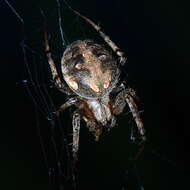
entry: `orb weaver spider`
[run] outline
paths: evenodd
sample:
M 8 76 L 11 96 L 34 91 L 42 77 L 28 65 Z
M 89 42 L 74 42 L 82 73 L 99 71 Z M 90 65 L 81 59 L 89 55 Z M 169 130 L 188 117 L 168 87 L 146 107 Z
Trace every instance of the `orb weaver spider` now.
M 116 116 L 122 113 L 127 103 L 129 107 L 136 124 L 139 133 L 143 141 L 145 141 L 145 134 L 144 125 L 139 112 L 135 99 L 137 98 L 134 90 L 126 85 L 126 81 L 121 80 L 120 76 L 124 65 L 127 59 L 124 53 L 118 47 L 101 29 L 101 28 L 88 18 L 84 16 L 77 11 L 73 9 L 68 5 L 69 8 L 77 15 L 83 19 L 95 29 L 107 44 L 120 59 L 115 59 L 109 51 L 103 46 L 96 43 L 91 40 L 77 40 L 70 44 L 65 50 L 61 59 L 61 65 L 62 77 L 59 75 L 51 54 L 48 38 L 47 30 L 45 30 L 44 35 L 45 49 L 47 60 L 51 70 L 53 82 L 58 89 L 69 96 L 73 96 L 67 101 L 54 113 L 59 117 L 60 112 L 71 106 L 76 106 L 77 109 L 74 112 L 72 117 L 73 137 L 72 147 L 73 159 L 77 161 L 77 154 L 79 149 L 80 121 L 82 118 L 86 123 L 86 125 L 91 133 L 95 136 L 95 140 L 98 141 L 98 140 L 103 128 L 113 128 L 116 123 Z

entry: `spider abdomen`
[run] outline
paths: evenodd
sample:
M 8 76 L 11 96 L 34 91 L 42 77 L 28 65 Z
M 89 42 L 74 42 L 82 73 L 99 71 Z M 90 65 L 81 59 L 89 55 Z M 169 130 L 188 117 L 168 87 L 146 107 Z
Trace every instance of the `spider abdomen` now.
M 86 40 L 82 41 L 78 40 L 78 41 L 72 43 L 65 51 L 62 58 L 61 65 L 63 77 L 68 85 L 75 93 L 84 98 L 90 99 L 99 98 L 109 93 L 117 82 L 119 75 L 119 70 L 117 66 L 117 62 L 107 50 L 103 46 L 96 44 L 90 40 Z

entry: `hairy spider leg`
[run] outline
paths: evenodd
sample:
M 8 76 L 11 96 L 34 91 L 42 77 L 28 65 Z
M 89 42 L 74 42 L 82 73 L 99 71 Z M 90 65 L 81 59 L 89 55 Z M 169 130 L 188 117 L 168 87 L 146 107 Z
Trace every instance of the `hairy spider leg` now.
M 60 88 L 64 88 L 64 87 L 63 83 L 62 83 L 57 71 L 54 61 L 53 61 L 49 45 L 48 40 L 48 35 L 46 30 L 44 35 L 45 45 L 45 51 L 47 58 L 51 71 L 52 74 L 52 78 L 57 88 L 62 89 Z
M 140 134 L 142 136 L 142 140 L 144 141 L 146 140 L 145 133 L 144 124 L 141 118 L 140 114 L 138 110 L 137 104 L 135 103 L 134 99 L 136 96 L 135 92 L 132 88 L 128 88 L 126 91 L 125 98 L 130 109 L 132 113 L 133 117 L 135 121 Z
M 134 119 L 139 132 L 142 137 L 143 142 L 144 141 L 146 140 L 145 135 L 144 124 L 141 118 L 140 114 L 138 110 L 137 104 L 135 103 L 136 95 L 135 91 L 131 88 L 126 88 L 128 89 L 124 89 L 117 95 L 112 108 L 113 108 L 113 114 L 118 115 L 123 112 L 123 110 L 127 103 L 129 107 L 131 112 Z
M 73 127 L 73 142 L 72 147 L 73 157 L 74 161 L 77 161 L 77 155 L 79 148 L 79 143 L 80 127 L 80 123 L 81 117 L 79 113 L 77 112 L 79 111 L 75 111 L 73 115 L 72 123 Z
M 120 50 L 120 48 L 108 37 L 110 36 L 108 36 L 102 31 L 101 27 L 96 24 L 90 19 L 80 13 L 72 8 L 68 3 L 64 0 L 65 4 L 67 5 L 70 10 L 83 19 L 95 29 L 103 39 L 111 48 L 119 57 L 120 58 L 119 61 L 122 66 L 124 65 L 127 59 L 127 58 L 124 52 Z
M 73 115 L 72 121 L 73 131 L 73 135 L 72 133 L 73 139 L 71 144 L 72 146 L 72 148 L 73 158 L 75 162 L 77 159 L 77 155 L 79 148 L 79 139 L 80 127 L 80 123 L 81 117 L 77 110 L 76 110 Z M 77 103 L 77 98 L 70 98 L 69 100 L 59 107 L 58 111 L 56 111 L 56 115 L 59 116 L 60 112 L 64 111 L 64 110 L 73 105 L 76 105 Z
M 63 83 L 57 71 L 56 66 L 52 57 L 50 47 L 49 45 L 48 36 L 46 22 L 45 16 L 42 10 L 41 9 L 41 13 L 44 19 L 44 41 L 45 51 L 48 63 L 49 64 L 52 75 L 52 78 L 56 87 L 61 91 L 67 94 L 68 95 L 72 94 L 72 92 L 65 83 Z
M 117 115 L 121 114 L 123 111 L 126 105 L 125 96 L 125 90 L 122 89 L 121 93 L 120 91 L 119 93 L 116 97 L 114 103 L 112 107 L 113 111 L 114 114 Z
M 56 110 L 56 115 L 59 116 L 60 112 L 64 111 L 66 109 L 71 106 L 76 104 L 77 102 L 77 98 L 70 98 L 68 101 L 61 105 L 57 111 Z

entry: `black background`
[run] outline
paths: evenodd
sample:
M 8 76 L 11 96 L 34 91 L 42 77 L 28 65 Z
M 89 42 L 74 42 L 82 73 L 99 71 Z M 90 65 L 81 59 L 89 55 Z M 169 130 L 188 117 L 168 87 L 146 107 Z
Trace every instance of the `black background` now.
M 97 22 L 99 21 L 108 35 L 127 53 L 128 57 L 127 73 L 129 74 L 131 84 L 136 89 L 144 108 L 144 120 L 148 138 L 153 148 L 145 148 L 145 152 L 140 159 L 138 165 L 143 185 L 145 190 L 152 189 L 184 189 L 184 185 L 186 181 L 184 174 L 184 126 L 188 127 L 187 123 L 189 107 L 187 103 L 189 95 L 188 74 L 188 70 L 185 61 L 185 56 L 187 56 L 187 48 L 185 45 L 189 40 L 185 34 L 185 29 L 186 25 L 184 11 L 182 5 L 177 1 L 166 0 L 154 1 L 147 0 L 139 1 L 118 0 L 106 1 L 95 0 L 89 1 L 82 0 L 75 2 L 83 13 Z M 0 1 L 1 45 L 1 51 L 2 55 L 1 62 L 2 94 L 6 96 L 1 100 L 5 107 L 3 113 L 6 113 L 5 122 L 1 124 L 1 139 L 0 176 L 0 189 L 48 189 L 48 176 L 37 133 L 34 112 L 34 106 L 21 82 L 25 77 L 23 56 L 20 44 L 23 37 L 22 29 L 22 25 L 4 1 Z M 110 134 L 103 138 L 97 143 L 94 142 L 84 127 L 82 127 L 81 135 L 79 171 L 81 189 L 116 189 L 121 189 L 121 186 L 124 182 L 123 177 L 128 168 L 128 160 L 130 153 L 130 146 L 127 145 L 127 130 L 126 121 L 123 115 L 118 122 L 118 127 L 113 129 Z M 32 9 L 33 2 L 25 2 L 20 1 L 16 2 L 10 1 L 22 17 L 26 13 L 35 15 L 36 9 Z M 152 150 L 158 151 L 160 155 L 151 154 Z

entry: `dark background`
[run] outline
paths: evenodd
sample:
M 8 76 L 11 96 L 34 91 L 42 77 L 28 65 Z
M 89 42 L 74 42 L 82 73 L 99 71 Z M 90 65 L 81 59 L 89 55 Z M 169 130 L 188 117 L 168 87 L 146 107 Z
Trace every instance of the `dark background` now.
M 96 0 L 88 1 L 82 0 L 77 2 L 71 1 L 81 12 L 101 25 L 114 42 L 115 42 L 128 54 L 128 61 L 126 69 L 130 79 L 131 86 L 136 89 L 143 105 L 145 126 L 151 147 L 148 145 L 137 164 L 143 185 L 145 190 L 152 189 L 156 190 L 175 189 L 184 189 L 184 185 L 187 180 L 184 174 L 184 126 L 188 127 L 187 122 L 189 108 L 187 103 L 189 98 L 188 71 L 187 65 L 184 60 L 187 55 L 187 48 L 184 43 L 189 41 L 189 37 L 185 36 L 185 29 L 186 25 L 183 7 L 178 1 L 165 0 L 157 1 L 144 0 L 142 1 L 130 1 L 120 0 L 104 1 Z M 20 44 L 23 37 L 22 29 L 22 25 L 4 1 L 0 1 L 1 45 L 1 79 L 3 89 L 1 93 L 6 96 L 2 100 L 2 106 L 5 102 L 5 108 L 3 113 L 6 113 L 5 122 L 1 124 L 0 188 L 5 189 L 48 189 L 48 174 L 43 157 L 39 139 L 36 128 L 35 111 L 34 106 L 21 81 L 26 78 L 22 50 Z M 118 121 L 118 127 L 115 128 L 99 142 L 95 143 L 89 134 L 86 128 L 82 126 L 81 133 L 79 177 L 80 185 L 81 189 L 100 189 L 121 189 L 123 183 L 135 183 L 136 177 L 129 174 L 129 182 L 124 181 L 125 172 L 130 170 L 129 157 L 132 150 L 128 142 L 129 136 L 125 116 L 121 116 Z M 38 2 L 10 1 L 10 2 L 24 19 L 26 19 L 28 24 L 38 29 L 39 25 L 35 26 L 35 22 L 39 14 L 34 4 L 41 6 L 51 6 L 51 2 L 46 4 L 42 1 Z M 29 40 L 34 40 L 31 36 Z

